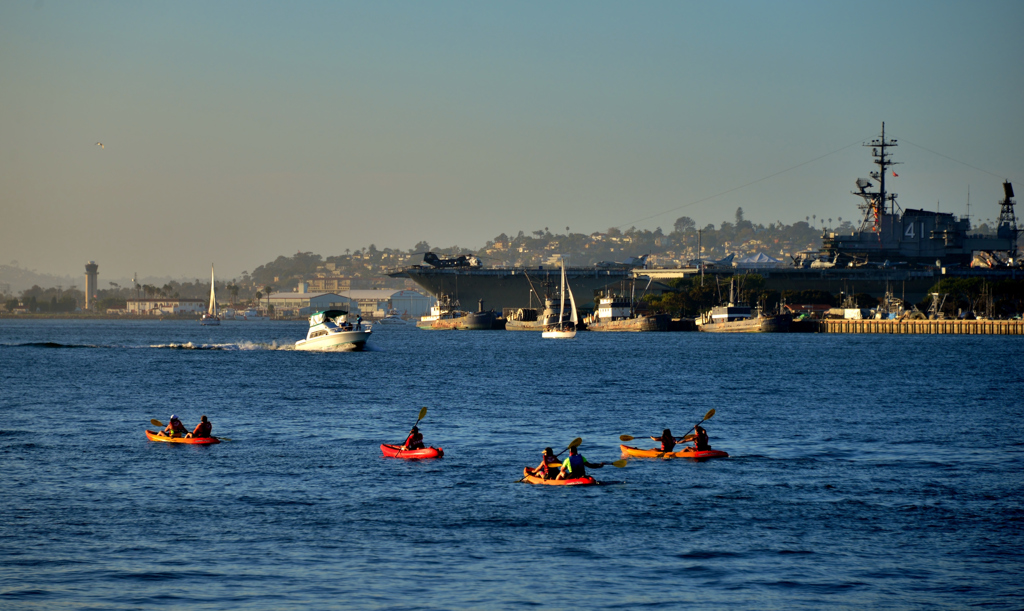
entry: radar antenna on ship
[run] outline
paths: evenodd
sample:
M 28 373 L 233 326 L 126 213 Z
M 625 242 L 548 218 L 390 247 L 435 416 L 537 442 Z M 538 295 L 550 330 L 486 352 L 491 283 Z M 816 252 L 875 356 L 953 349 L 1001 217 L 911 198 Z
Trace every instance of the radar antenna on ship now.
M 874 192 L 867 190 L 873 184 L 865 179 L 858 179 L 856 183 L 858 188 L 853 194 L 864 199 L 864 203 L 859 206 L 864 215 L 861 224 L 861 229 L 879 231 L 882 216 L 887 213 L 887 201 L 891 212 L 895 215 L 897 208 L 896 199 L 898 195 L 886 193 L 886 175 L 889 168 L 902 162 L 895 162 L 890 159 L 891 154 L 885 149 L 897 146 L 897 142 L 894 138 L 887 140 L 885 136 L 885 125 L 883 121 L 881 136 L 862 146 L 872 147 L 872 154 L 879 169 L 870 173 L 871 178 L 879 182 L 879 190 Z
M 1008 181 L 1003 182 L 1004 194 L 1004 199 L 1000 203 L 1000 211 L 997 228 L 997 237 L 1001 239 L 1006 239 L 1011 240 L 1011 247 L 1009 253 L 1010 260 L 1017 261 L 1017 241 L 1022 232 L 1017 225 L 1014 209 L 1015 203 L 1013 199 L 1014 195 L 1012 184 Z

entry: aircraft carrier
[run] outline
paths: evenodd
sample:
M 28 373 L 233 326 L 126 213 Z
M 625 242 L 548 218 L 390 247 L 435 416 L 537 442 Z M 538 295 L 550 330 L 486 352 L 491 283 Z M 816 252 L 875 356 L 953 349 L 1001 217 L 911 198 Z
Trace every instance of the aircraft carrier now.
M 500 312 L 510 308 L 543 310 L 545 297 L 556 295 L 560 285 L 561 267 L 517 268 L 488 268 L 468 265 L 452 266 L 415 266 L 391 273 L 391 277 L 409 277 L 436 298 L 444 295 L 460 303 L 462 308 L 475 310 L 481 300 L 484 308 Z M 603 269 L 591 267 L 565 267 L 567 280 L 581 310 L 594 310 L 595 296 L 606 290 L 615 291 L 632 290 L 634 278 L 629 268 Z
M 857 179 L 854 195 L 861 199 L 862 222 L 857 230 L 849 234 L 823 233 L 821 251 L 790 267 L 745 270 L 732 268 L 730 256 L 715 266 L 700 265 L 683 268 L 646 269 L 627 264 L 616 267 L 566 267 L 567 278 L 581 310 L 594 310 L 596 296 L 607 292 L 639 298 L 651 281 L 688 277 L 702 272 L 717 275 L 756 273 L 764 277 L 766 289 L 781 291 L 821 290 L 833 293 L 867 293 L 880 298 L 887 292 L 919 303 L 936 283 L 947 277 L 984 277 L 992 280 L 1024 278 L 1016 246 L 1020 231 L 1015 220 L 1012 184 L 1005 182 L 996 235 L 972 235 L 969 219 L 948 214 L 914 209 L 902 210 L 897 203 L 897 195 L 886 191 L 886 177 L 894 165 L 891 150 L 898 142 L 886 138 L 884 122 L 881 137 L 868 142 L 877 170 L 868 173 L 871 179 Z M 424 265 L 394 271 L 392 277 L 409 277 L 436 298 L 445 295 L 460 302 L 463 308 L 474 309 L 482 299 L 485 309 L 528 308 L 544 309 L 544 297 L 556 295 L 560 277 L 560 268 L 484 268 L 474 256 L 441 259 L 433 253 L 424 254 Z M 971 266 L 978 256 L 985 262 L 986 270 Z M 660 284 L 654 285 L 657 292 L 668 288 Z

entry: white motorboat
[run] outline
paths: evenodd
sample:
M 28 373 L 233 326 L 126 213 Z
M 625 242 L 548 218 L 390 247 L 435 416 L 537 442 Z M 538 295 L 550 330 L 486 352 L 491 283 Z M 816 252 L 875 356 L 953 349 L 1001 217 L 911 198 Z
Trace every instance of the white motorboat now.
M 397 309 L 392 309 L 388 311 L 387 316 L 386 316 L 378 321 L 377 320 L 378 324 L 393 325 L 405 325 L 406 321 L 401 318 L 398 313 Z
M 220 325 L 221 321 L 217 313 L 217 308 L 214 283 L 214 268 L 212 263 L 211 265 L 211 286 L 210 301 L 207 313 L 203 315 L 200 321 L 201 325 L 208 326 L 215 326 Z
M 543 333 L 541 338 L 554 338 L 565 339 L 574 338 L 576 334 L 576 327 L 578 322 L 577 311 L 573 295 L 566 279 L 565 267 L 563 258 L 562 262 L 561 279 L 561 301 L 558 322 L 545 326 Z M 565 320 L 565 297 L 567 292 L 569 296 L 571 312 L 569 320 Z
M 261 314 L 258 310 L 251 308 L 241 312 L 236 312 L 235 316 L 235 320 L 244 321 L 265 321 L 269 320 L 269 317 Z
M 356 350 L 362 350 L 372 331 L 371 326 L 358 322 L 354 325 L 348 321 L 348 313 L 343 310 L 326 310 L 314 313 L 309 318 L 309 328 L 306 339 L 298 341 L 295 346 L 295 350 L 328 350 L 338 347 L 350 345 Z

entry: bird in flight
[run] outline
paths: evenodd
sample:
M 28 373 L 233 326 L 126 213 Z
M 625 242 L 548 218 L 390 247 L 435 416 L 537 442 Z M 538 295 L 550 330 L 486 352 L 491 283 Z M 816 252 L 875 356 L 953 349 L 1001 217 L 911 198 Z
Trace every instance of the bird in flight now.
M 104 146 L 101 142 L 97 142 L 96 145 L 100 147 L 102 150 L 104 147 Z

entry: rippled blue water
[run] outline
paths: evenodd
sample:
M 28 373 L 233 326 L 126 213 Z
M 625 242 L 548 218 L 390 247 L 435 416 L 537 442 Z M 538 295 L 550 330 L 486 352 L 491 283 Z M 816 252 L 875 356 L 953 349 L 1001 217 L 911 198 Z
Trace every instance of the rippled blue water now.
M 231 323 L 209 329 L 192 322 L 14 320 L 0 320 L 0 466 L 0 608 L 167 608 L 605 609 L 648 606 L 759 609 L 1024 607 L 1024 434 L 1024 340 L 1015 337 L 949 336 L 622 334 L 582 333 L 573 341 L 551 341 L 527 332 L 431 332 L 408 328 L 378 328 L 366 352 L 305 353 L 284 349 L 305 335 L 304 323 Z M 591 461 L 620 459 L 618 435 L 653 435 L 668 425 L 680 434 L 713 407 L 718 412 L 707 424 L 713 445 L 732 457 L 703 463 L 633 459 L 625 469 L 607 467 L 592 474 L 624 484 L 585 489 L 515 484 L 524 465 L 538 463 L 541 449 L 583 437 L 582 451 Z M 175 412 L 191 427 L 203 413 L 229 441 L 209 448 L 152 443 L 143 434 L 152 417 L 165 422 Z M 422 427 L 428 443 L 445 447 L 441 461 L 407 462 L 380 457 L 379 443 L 402 441 L 422 405 L 430 408 Z

